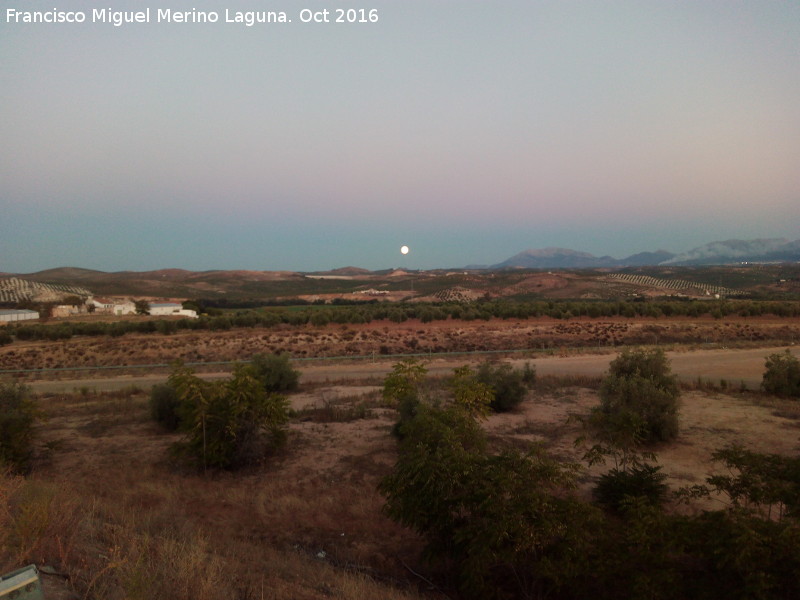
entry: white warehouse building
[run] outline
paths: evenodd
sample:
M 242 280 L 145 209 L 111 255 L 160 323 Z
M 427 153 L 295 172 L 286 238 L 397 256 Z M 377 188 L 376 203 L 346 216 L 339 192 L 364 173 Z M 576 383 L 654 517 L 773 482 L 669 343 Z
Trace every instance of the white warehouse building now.
M 183 316 L 191 318 L 197 318 L 197 314 L 195 310 L 183 309 L 182 305 L 178 303 L 151 303 L 149 310 L 149 314 L 153 316 Z
M 39 319 L 40 315 L 37 311 L 24 309 L 5 309 L 0 311 L 0 322 L 11 322 L 29 320 Z

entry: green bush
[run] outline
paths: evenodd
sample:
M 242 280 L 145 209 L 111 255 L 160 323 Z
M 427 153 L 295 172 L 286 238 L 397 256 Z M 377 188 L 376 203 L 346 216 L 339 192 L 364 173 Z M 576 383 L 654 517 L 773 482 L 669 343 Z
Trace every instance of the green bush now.
M 663 350 L 627 350 L 611 363 L 609 372 L 603 380 L 599 392 L 602 405 L 592 414 L 592 422 L 602 437 L 613 438 L 625 437 L 626 432 L 617 430 L 622 426 L 633 431 L 627 432 L 634 445 L 675 439 L 678 434 L 678 400 L 680 393 L 676 379 L 671 373 Z
M 238 366 L 231 379 L 209 382 L 197 378 L 191 369 L 180 366 L 175 367 L 169 378 L 169 385 L 175 389 L 179 399 L 180 427 L 186 438 L 175 447 L 176 453 L 204 468 L 231 469 L 260 461 L 271 451 L 283 445 L 286 439 L 285 425 L 288 420 L 288 403 L 285 397 L 266 391 L 254 368 L 249 365 Z
M 288 354 L 257 354 L 252 359 L 251 364 L 254 374 L 263 384 L 265 391 L 269 393 L 293 391 L 297 389 L 299 380 L 300 372 L 292 368 L 290 363 Z
M 732 505 L 755 509 L 767 514 L 769 518 L 789 516 L 796 518 L 800 517 L 800 458 L 771 454 L 754 453 L 736 444 L 716 451 L 712 455 L 713 460 L 724 464 L 728 474 L 719 474 L 708 477 L 707 481 L 716 493 L 722 493 L 727 495 Z
M 420 404 L 415 416 L 407 422 L 398 460 L 392 472 L 381 481 L 379 489 L 386 497 L 386 513 L 394 520 L 417 531 L 426 540 L 426 556 L 451 564 L 458 572 L 458 584 L 464 597 L 481 598 L 544 597 L 559 587 L 561 575 L 575 574 L 584 560 L 582 552 L 591 539 L 589 532 L 594 509 L 562 492 L 574 485 L 575 465 L 558 463 L 537 448 L 529 452 L 507 451 L 495 456 L 487 451 L 486 435 L 469 411 L 456 404 L 443 408 Z
M 496 412 L 509 412 L 523 401 L 527 392 L 527 387 L 535 383 L 535 372 L 527 363 L 524 370 L 513 369 L 508 363 L 494 364 L 485 361 L 479 367 L 477 373 L 477 381 L 487 385 L 494 391 L 494 398 L 489 406 Z
M 644 501 L 648 504 L 659 507 L 663 505 L 667 498 L 668 486 L 663 482 L 668 478 L 666 474 L 660 472 L 661 467 L 647 464 L 633 466 L 625 470 L 614 468 L 601 476 L 593 491 L 595 501 L 603 507 L 615 512 L 623 512 L 632 500 L 639 499 Z
M 4 329 L 0 329 L 0 346 L 12 343 L 13 339 L 11 335 Z
M 23 472 L 28 470 L 33 452 L 34 424 L 39 416 L 39 412 L 30 397 L 29 387 L 19 384 L 10 384 L 0 383 L 0 466 L 5 465 L 13 470 Z
M 151 417 L 169 431 L 175 431 L 179 428 L 180 422 L 180 400 L 177 392 L 174 387 L 168 384 L 157 384 L 152 387 L 149 402 Z
M 417 360 L 412 358 L 401 361 L 393 366 L 392 372 L 388 374 L 384 380 L 382 395 L 385 402 L 398 408 L 399 416 L 398 422 L 392 427 L 392 434 L 400 439 L 404 438 L 404 425 L 415 416 L 420 401 L 419 397 L 420 387 L 428 370 Z
M 776 395 L 796 398 L 800 396 L 800 361 L 787 349 L 783 352 L 770 355 L 766 359 L 765 371 L 762 382 L 762 388 L 765 392 Z

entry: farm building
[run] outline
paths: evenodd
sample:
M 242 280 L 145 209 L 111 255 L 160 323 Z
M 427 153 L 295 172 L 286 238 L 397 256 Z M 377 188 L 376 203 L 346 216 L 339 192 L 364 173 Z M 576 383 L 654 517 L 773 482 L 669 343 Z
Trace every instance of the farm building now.
M 197 313 L 193 310 L 183 309 L 182 305 L 178 303 L 152 303 L 150 306 L 150 315 L 157 316 L 184 316 L 192 318 L 197 318 Z
M 93 298 L 87 302 L 87 305 L 91 305 L 95 307 L 94 313 L 102 314 L 114 314 L 114 301 L 106 298 Z
M 135 303 L 130 301 L 116 302 L 113 307 L 113 313 L 116 315 L 123 315 L 136 314 L 136 310 Z
M 0 310 L 0 322 L 9 322 L 39 319 L 39 313 L 33 310 L 21 309 L 13 309 L 9 310 Z
M 52 308 L 51 312 L 51 316 L 56 318 L 63 317 L 67 317 L 75 315 L 85 313 L 85 308 L 77 306 L 69 305 L 57 305 Z

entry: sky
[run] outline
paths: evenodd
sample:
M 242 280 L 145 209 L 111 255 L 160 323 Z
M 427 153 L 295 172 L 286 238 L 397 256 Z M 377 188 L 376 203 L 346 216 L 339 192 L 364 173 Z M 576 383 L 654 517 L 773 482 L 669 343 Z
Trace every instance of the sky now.
M 800 3 L 793 1 L 681 1 L 393 0 L 334 1 L 176 0 L 1 0 L 0 7 L 0 272 L 28 273 L 64 265 L 110 271 L 170 268 L 316 271 L 342 267 L 427 269 L 498 263 L 523 250 L 556 246 L 616 257 L 660 249 L 679 253 L 718 239 L 800 238 Z M 115 11 L 150 11 L 150 23 L 92 23 L 95 7 Z M 23 23 L 23 11 L 85 13 L 84 23 Z M 227 23 L 237 11 L 284 11 L 287 23 Z M 158 21 L 158 10 L 216 13 L 217 23 Z M 364 9 L 365 23 L 336 23 L 337 9 Z

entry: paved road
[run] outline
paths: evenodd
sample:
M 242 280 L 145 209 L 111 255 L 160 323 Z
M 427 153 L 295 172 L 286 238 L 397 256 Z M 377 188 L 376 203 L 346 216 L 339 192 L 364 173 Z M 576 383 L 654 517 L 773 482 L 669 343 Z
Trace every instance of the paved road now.
M 730 384 L 737 385 L 742 381 L 752 389 L 760 386 L 766 356 L 772 353 L 782 351 L 783 347 L 771 348 L 722 350 L 718 349 L 667 353 L 674 373 L 683 381 L 696 381 L 698 377 L 718 383 L 720 379 L 726 379 Z M 100 391 L 116 390 L 135 385 L 146 389 L 155 384 L 165 382 L 167 374 L 149 374 L 141 376 L 119 376 L 108 378 L 89 378 L 54 381 L 35 381 L 28 384 L 38 393 L 67 393 L 83 387 Z M 300 365 L 302 382 L 336 381 L 382 377 L 390 371 L 395 360 L 388 361 L 337 363 L 318 365 Z M 539 375 L 581 375 L 598 376 L 604 373 L 615 354 L 599 355 L 580 355 L 564 357 L 544 357 L 528 361 L 535 365 Z M 469 360 L 447 357 L 426 361 L 430 374 L 446 374 Z M 227 372 L 198 374 L 205 379 L 216 379 L 229 376 Z M 526 360 L 517 359 L 508 361 L 518 366 L 522 365 Z M 795 347 L 791 350 L 796 356 L 800 356 L 800 348 Z

